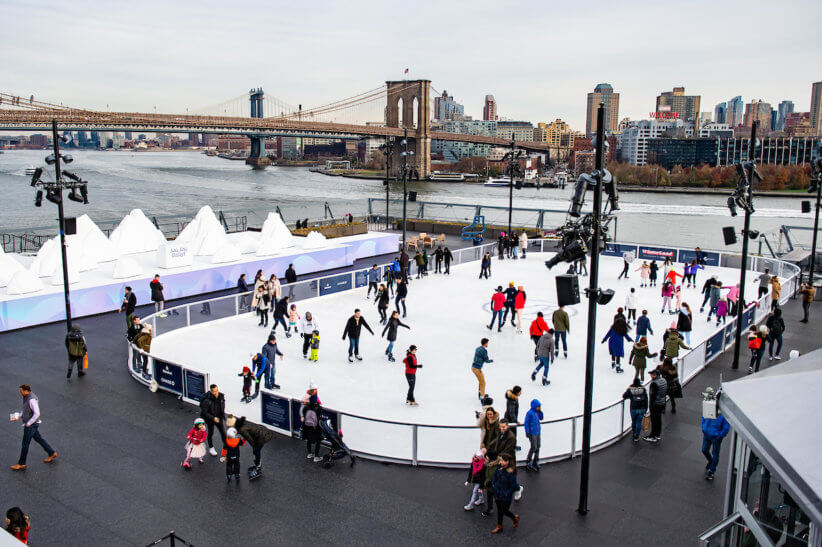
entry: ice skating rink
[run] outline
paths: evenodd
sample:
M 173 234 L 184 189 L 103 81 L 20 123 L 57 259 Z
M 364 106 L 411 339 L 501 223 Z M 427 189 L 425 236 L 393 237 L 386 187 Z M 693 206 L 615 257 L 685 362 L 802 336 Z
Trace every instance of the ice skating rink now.
M 540 310 L 549 323 L 557 304 L 554 275 L 565 273 L 566 263 L 549 270 L 543 264 L 553 253 L 530 253 L 526 259 L 493 261 L 491 279 L 478 279 L 479 261 L 452 267 L 450 276 L 431 273 L 425 278 L 411 281 L 407 300 L 408 314 L 404 320 L 412 329 L 400 328 L 394 350 L 397 361 L 390 364 L 385 355 L 386 344 L 373 298 L 366 299 L 366 288 L 296 302 L 300 316 L 309 310 L 318 321 L 321 338 L 318 364 L 302 358 L 302 337 L 286 338 L 278 327 L 278 344 L 285 357 L 277 360 L 276 379 L 282 395 L 300 399 L 311 381 L 318 383 L 321 402 L 328 408 L 371 418 L 435 426 L 464 426 L 460 429 L 424 427 L 418 428 L 418 450 L 420 461 L 467 462 L 481 439 L 474 412 L 480 409 L 475 378 L 470 369 L 474 351 L 483 337 L 489 337 L 488 353 L 495 362 L 484 365 L 487 389 L 501 415 L 505 410 L 505 391 L 515 385 L 522 386 L 519 420 L 523 422 L 532 398 L 540 399 L 546 422 L 582 413 L 583 396 L 587 301 L 566 308 L 571 320 L 568 359 L 561 356 L 550 366 L 549 387 L 529 379 L 535 365 L 528 327 Z M 152 355 L 212 374 L 211 379 L 226 395 L 226 411 L 260 420 L 260 400 L 241 404 L 241 379 L 237 375 L 266 341 L 269 329 L 257 326 L 258 316 L 250 313 L 160 334 L 152 344 Z M 619 257 L 602 256 L 600 286 L 617 291 L 610 304 L 598 307 L 594 400 L 594 411 L 619 400 L 632 379 L 634 369 L 626 364 L 632 344 L 626 341 L 622 375 L 612 370 L 606 344 L 600 343 L 631 287 L 637 288 L 639 314 L 647 308 L 654 333 L 648 340 L 652 353 L 660 350 L 664 331 L 677 317 L 661 311 L 660 288 L 639 288 L 638 260 L 631 265 L 630 279 L 616 280 L 624 262 Z M 341 421 L 345 439 L 351 449 L 410 460 L 413 427 L 373 422 L 347 416 Z M 488 330 L 491 294 L 499 284 L 506 288 L 509 282 L 523 286 L 528 296 L 520 333 L 508 322 L 500 333 Z M 684 288 L 683 301 L 690 305 L 695 317 L 690 345 L 695 346 L 715 330 L 715 323 L 706 324 L 707 312 L 699 314 L 702 284 L 714 272 L 725 286 L 738 282 L 738 270 L 709 267 L 698 272 L 695 288 Z M 363 331 L 359 346 L 363 361 L 347 362 L 347 341 L 342 340 L 344 323 L 358 307 L 376 335 Z M 542 457 L 570 451 L 571 421 L 542 425 Z M 612 437 L 623 419 L 620 406 L 593 415 L 592 445 Z M 401 361 L 409 344 L 416 344 L 419 364 L 415 394 L 419 407 L 405 405 L 407 386 Z M 750 272 L 746 294 L 755 296 L 758 274 Z M 587 286 L 588 277 L 580 277 L 580 286 Z M 581 442 L 578 428 L 577 447 Z

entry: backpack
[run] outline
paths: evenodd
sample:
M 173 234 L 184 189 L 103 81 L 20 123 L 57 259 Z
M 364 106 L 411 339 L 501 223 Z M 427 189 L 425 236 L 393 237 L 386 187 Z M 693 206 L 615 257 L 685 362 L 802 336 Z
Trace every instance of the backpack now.
M 304 422 L 305 426 L 312 427 L 316 427 L 318 424 L 318 416 L 316 411 L 311 409 L 306 410 L 304 418 L 305 418 Z
M 82 333 L 80 330 L 74 329 L 67 335 L 68 343 L 68 351 L 71 356 L 79 357 L 85 355 L 84 341 Z
M 755 337 L 749 339 L 748 344 L 749 349 L 755 350 L 759 350 L 760 349 L 762 344 L 762 340 L 759 336 L 755 336 Z

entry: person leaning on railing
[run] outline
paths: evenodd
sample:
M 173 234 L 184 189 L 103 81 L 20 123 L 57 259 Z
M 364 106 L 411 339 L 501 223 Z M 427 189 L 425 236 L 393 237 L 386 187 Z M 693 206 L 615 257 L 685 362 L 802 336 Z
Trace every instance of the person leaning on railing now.
M 813 302 L 815 294 L 815 288 L 809 283 L 802 283 L 798 292 L 802 297 L 802 304 L 804 315 L 803 319 L 799 322 L 808 323 L 810 305 L 812 301 Z

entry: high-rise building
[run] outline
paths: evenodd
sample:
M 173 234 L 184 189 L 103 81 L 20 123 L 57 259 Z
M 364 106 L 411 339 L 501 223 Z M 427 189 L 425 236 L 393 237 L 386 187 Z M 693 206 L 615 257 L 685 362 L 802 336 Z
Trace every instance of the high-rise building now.
M 464 119 L 464 106 L 456 102 L 453 97 L 448 95 L 447 91 L 443 91 L 442 96 L 434 98 L 434 119 L 435 119 L 441 122 L 448 121 L 460 120 Z
M 778 114 L 777 110 L 771 108 L 770 117 L 770 122 L 769 127 L 771 131 L 775 131 L 776 130 Z
M 784 128 L 785 133 L 791 137 L 807 137 L 816 135 L 815 130 L 812 126 L 811 121 L 811 117 L 809 112 L 793 112 L 787 115 Z
M 607 83 L 600 83 L 595 88 L 593 92 L 587 94 L 586 125 L 586 135 L 591 136 L 595 135 L 597 131 L 597 113 L 600 102 L 604 104 L 605 131 L 608 133 L 613 133 L 617 131 L 619 124 L 619 93 L 614 93 L 613 87 Z
M 770 132 L 771 116 L 771 105 L 758 99 L 747 104 L 745 109 L 743 123 L 744 127 L 752 127 L 754 121 L 759 121 L 759 134 L 764 134 Z
M 656 99 L 656 112 L 669 111 L 677 114 L 680 120 L 698 123 L 701 101 L 701 96 L 686 96 L 684 87 L 674 87 L 671 92 L 662 92 Z
M 723 102 L 716 105 L 714 111 L 714 121 L 717 123 L 723 123 L 721 124 L 727 123 L 727 102 Z
M 810 108 L 811 122 L 811 127 L 815 130 L 817 135 L 822 135 L 822 80 L 821 82 L 812 83 L 811 110 Z
M 788 115 L 789 114 L 794 112 L 794 104 L 792 101 L 784 100 L 778 104 L 778 108 L 777 125 L 776 129 L 780 131 L 784 131 L 785 127 L 785 123 Z
M 564 146 L 569 147 L 573 147 L 573 134 L 568 124 L 560 119 L 558 119 L 548 124 L 540 122 L 537 127 L 533 129 L 533 141 L 542 142 L 555 146 L 563 146 L 563 140 L 566 144 Z M 562 136 L 566 136 L 564 140 Z
M 727 101 L 727 109 L 725 122 L 732 128 L 742 125 L 744 105 L 741 96 L 737 96 Z
M 486 157 L 491 149 L 491 145 L 450 141 L 432 140 L 431 147 L 431 153 L 441 154 L 445 161 L 454 162 L 464 157 Z M 497 137 L 497 121 L 463 120 L 461 121 L 448 121 L 443 123 L 442 130 L 446 132 Z
M 497 121 L 498 117 L 497 104 L 494 98 L 494 96 L 489 94 L 485 96 L 485 100 L 483 110 L 483 121 Z
M 519 121 L 497 121 L 496 137 L 500 138 L 509 139 L 513 138 L 516 141 L 532 141 L 534 138 L 534 129 L 531 122 Z
M 621 160 L 638 166 L 647 165 L 648 140 L 661 137 L 692 137 L 694 133 L 694 126 L 692 122 L 684 122 L 680 119 L 672 120 L 662 120 L 653 119 L 636 121 L 621 133 L 619 142 Z

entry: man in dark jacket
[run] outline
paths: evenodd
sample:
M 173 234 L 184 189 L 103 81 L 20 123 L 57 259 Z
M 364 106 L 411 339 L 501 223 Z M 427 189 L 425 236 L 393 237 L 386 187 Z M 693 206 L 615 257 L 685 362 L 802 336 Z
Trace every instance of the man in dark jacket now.
M 274 435 L 273 431 L 261 425 L 250 422 L 244 417 L 235 418 L 233 415 L 229 415 L 226 421 L 228 427 L 234 427 L 237 431 L 251 446 L 254 457 L 254 466 L 248 470 L 251 472 L 255 469 L 259 472 L 262 468 L 261 461 L 261 449 L 265 444 L 273 439 Z
M 408 254 L 403 250 L 400 256 L 399 264 L 401 268 L 401 272 L 400 272 L 403 282 L 408 283 L 408 272 L 410 261 Z
M 215 426 L 219 431 L 224 445 L 226 441 L 226 431 L 224 423 L 225 415 L 225 399 L 223 394 L 219 392 L 217 384 L 211 384 L 209 392 L 204 395 L 200 403 L 200 416 L 205 420 L 207 429 L 207 444 L 209 448 L 209 453 L 213 456 L 217 456 L 217 452 L 213 446 L 212 437 Z
M 782 316 L 782 312 L 780 308 L 776 308 L 767 319 L 766 324 L 768 331 L 767 339 L 769 344 L 768 347 L 769 361 L 775 359 L 780 360 L 781 358 L 780 354 L 782 345 L 782 337 L 785 330 L 785 324 Z M 774 345 L 775 341 L 777 345 L 775 353 L 774 351 Z
M 124 298 L 118 313 L 125 311 L 126 313 L 126 324 L 128 330 L 132 323 L 132 319 L 137 303 L 136 294 L 135 296 L 130 286 L 126 286 Z
M 504 326 L 509 313 L 511 314 L 511 325 L 516 327 L 515 320 L 515 303 L 517 292 L 513 282 L 510 282 L 508 288 L 504 292 L 506 299 L 502 323 Z
M 83 368 L 83 363 L 87 350 L 86 342 L 81 330 L 79 328 L 73 327 L 71 331 L 66 336 L 65 343 L 68 353 L 68 366 L 67 379 L 71 378 L 72 372 L 75 364 L 76 364 L 79 377 L 85 376 L 85 372 Z
M 164 294 L 163 292 L 164 288 L 159 278 L 160 278 L 159 274 L 156 274 L 150 283 L 151 299 L 155 306 L 155 313 L 159 313 L 159 317 L 166 317 L 168 314 L 163 313 L 164 305 Z M 177 310 L 171 309 L 171 315 L 180 315 Z
M 278 324 L 282 324 L 283 328 L 286 332 L 286 337 L 290 338 L 291 334 L 288 326 L 285 321 L 285 317 L 288 313 L 288 307 L 290 299 L 289 296 L 285 296 L 278 300 L 273 313 L 273 322 L 272 333 L 275 333 Z
M 445 247 L 443 254 L 443 258 L 445 266 L 444 274 L 450 275 L 450 265 L 453 259 L 453 255 L 449 248 Z
M 443 254 L 442 247 L 439 245 L 434 253 L 435 261 L 435 273 L 442 273 L 442 268 Z
M 273 333 L 269 335 L 267 343 L 261 349 L 262 358 L 264 358 L 266 362 L 265 377 L 265 384 L 267 389 L 278 389 L 281 387 L 275 382 L 276 368 L 276 357 L 279 356 L 281 360 L 285 356 L 278 349 L 276 341 L 276 337 Z
M 395 304 L 397 312 L 401 311 L 400 310 L 400 304 L 402 304 L 403 312 L 403 317 L 406 317 L 407 312 L 406 301 L 407 296 L 408 292 L 407 285 L 407 280 L 404 275 L 402 279 L 397 279 L 397 283 L 395 300 Z
M 361 317 L 361 313 L 359 309 L 355 309 L 354 313 L 347 321 L 343 334 L 342 339 L 345 340 L 346 336 L 349 338 L 348 361 L 353 362 L 352 355 L 361 362 L 362 358 L 359 354 L 359 340 L 362 327 L 364 327 L 373 335 L 375 334 L 365 319 Z
M 651 432 L 644 440 L 651 442 L 659 442 L 661 434 L 662 420 L 661 417 L 666 405 L 666 399 L 668 388 L 666 380 L 661 375 L 659 369 L 652 369 L 649 374 L 652 378 L 650 386 L 649 395 L 651 426 Z
M 289 283 L 296 283 L 297 281 L 297 276 L 296 272 L 293 267 L 293 264 L 289 264 L 289 266 L 285 273 L 286 282 Z
M 238 293 L 242 295 L 239 306 L 240 310 L 250 310 L 250 298 L 249 294 L 250 290 L 246 280 L 246 274 L 242 273 L 238 279 L 237 284 Z
M 497 446 L 497 452 L 500 454 L 515 454 L 516 446 L 516 437 L 507 419 L 500 420 L 499 429 L 500 431 Z

